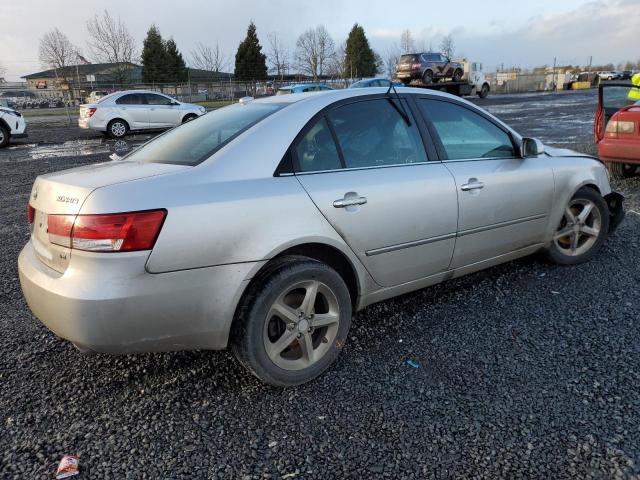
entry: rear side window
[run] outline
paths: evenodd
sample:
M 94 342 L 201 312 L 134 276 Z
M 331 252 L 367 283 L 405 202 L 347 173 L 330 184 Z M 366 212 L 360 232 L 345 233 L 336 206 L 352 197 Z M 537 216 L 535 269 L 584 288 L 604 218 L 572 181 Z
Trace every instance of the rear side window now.
M 246 130 L 285 106 L 281 104 L 251 102 L 246 104 L 236 104 L 216 110 L 206 114 L 194 121 L 186 123 L 169 131 L 134 151 L 125 158 L 128 160 L 147 163 L 164 163 L 194 166 L 205 160 L 220 148 Z
M 142 105 L 146 103 L 143 94 L 127 94 L 117 99 L 115 103 L 121 105 Z
M 420 61 L 419 59 L 419 55 L 415 54 L 408 54 L 406 55 L 402 55 L 400 58 L 399 63 L 415 63 Z
M 427 161 L 424 147 L 414 121 L 409 128 L 400 114 L 388 99 L 379 99 L 359 102 L 339 107 L 329 113 L 328 117 L 334 129 L 343 155 L 346 168 L 355 168 L 405 164 Z M 406 113 L 410 111 L 405 107 Z
M 171 105 L 173 102 L 173 100 L 169 98 L 162 95 L 154 94 L 145 94 L 147 102 L 150 105 Z
M 469 109 L 453 103 L 436 100 L 418 99 L 418 106 L 432 122 L 442 143 L 448 159 L 452 160 L 486 158 L 502 158 L 515 156 L 513 145 L 510 137 L 507 133 L 485 118 Z
M 339 169 L 342 167 L 339 155 L 329 127 L 325 118 L 323 117 L 310 129 L 300 141 L 296 148 L 296 155 L 298 162 L 299 171 L 306 172 L 322 171 Z

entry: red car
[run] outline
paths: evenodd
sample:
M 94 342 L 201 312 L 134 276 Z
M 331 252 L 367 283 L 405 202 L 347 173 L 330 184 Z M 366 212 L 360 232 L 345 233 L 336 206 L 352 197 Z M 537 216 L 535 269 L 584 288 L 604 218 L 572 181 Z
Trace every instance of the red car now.
M 602 82 L 599 88 L 599 99 L 594 128 L 595 141 L 598 149 L 599 158 L 606 163 L 613 177 L 626 178 L 636 174 L 640 165 L 640 105 L 627 98 L 632 87 L 631 83 L 611 82 Z

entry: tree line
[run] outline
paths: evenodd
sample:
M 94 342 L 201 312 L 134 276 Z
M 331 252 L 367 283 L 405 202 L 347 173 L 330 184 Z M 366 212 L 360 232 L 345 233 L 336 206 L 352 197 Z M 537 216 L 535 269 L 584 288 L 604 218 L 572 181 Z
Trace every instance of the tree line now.
M 240 43 L 233 58 L 225 54 L 216 42 L 213 46 L 200 42 L 190 53 L 189 63 L 192 67 L 212 72 L 222 72 L 233 67 L 235 79 L 241 81 L 265 80 L 270 76 L 281 78 L 292 72 L 306 75 L 315 81 L 328 76 L 335 78 L 355 78 L 372 77 L 379 73 L 392 77 L 400 57 L 404 53 L 433 50 L 433 45 L 417 44 L 410 30 L 406 29 L 402 32 L 398 43 L 390 47 L 382 55 L 372 49 L 363 27 L 356 22 L 344 41 L 337 44 L 323 25 L 305 30 L 298 38 L 291 51 L 276 32 L 266 34 L 267 45 L 265 49 L 258 38 L 256 25 L 250 21 L 245 37 Z M 173 38 L 164 39 L 156 25 L 151 25 L 142 44 L 142 51 L 138 52 L 136 42 L 121 19 L 112 17 L 106 9 L 102 14 L 96 15 L 87 22 L 87 47 L 92 59 L 98 62 L 119 64 L 115 73 L 118 83 L 126 83 L 127 68 L 121 64 L 140 62 L 143 68 L 142 74 L 144 83 L 174 83 L 188 81 L 188 70 L 185 59 Z M 48 68 L 60 69 L 86 61 L 80 49 L 69 40 L 57 27 L 40 37 L 39 57 L 42 64 Z M 443 37 L 438 46 L 441 52 L 453 59 L 455 52 L 455 40 L 450 34 Z M 626 62 L 625 70 L 640 68 L 640 63 Z

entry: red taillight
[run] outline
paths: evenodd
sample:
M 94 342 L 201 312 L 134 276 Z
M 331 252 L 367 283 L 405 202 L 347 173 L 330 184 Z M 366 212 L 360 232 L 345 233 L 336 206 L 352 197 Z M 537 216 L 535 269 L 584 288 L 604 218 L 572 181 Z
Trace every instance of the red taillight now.
M 155 210 L 153 211 L 91 215 L 48 215 L 48 222 L 49 239 L 53 243 L 75 249 L 100 252 L 118 252 L 144 250 L 152 250 L 166 215 L 166 210 Z
M 96 112 L 97 108 L 88 108 L 86 111 L 86 117 L 89 118 Z
M 421 68 L 421 64 L 419 63 L 415 63 L 411 65 L 411 68 L 414 69 L 419 69 Z
M 28 223 L 31 224 L 34 222 L 35 216 L 35 208 L 30 205 L 32 204 L 28 203 L 27 213 L 28 219 Z

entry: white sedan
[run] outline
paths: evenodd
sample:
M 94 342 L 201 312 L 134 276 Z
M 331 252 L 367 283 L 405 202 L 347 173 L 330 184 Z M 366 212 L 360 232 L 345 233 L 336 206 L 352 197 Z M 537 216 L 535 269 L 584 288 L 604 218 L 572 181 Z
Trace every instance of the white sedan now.
M 131 90 L 113 93 L 92 104 L 80 105 L 79 128 L 99 130 L 114 138 L 121 138 L 132 131 L 170 128 L 194 119 L 206 113 L 205 108 L 198 105 L 180 102 L 166 95 L 154 91 L 136 90 Z

